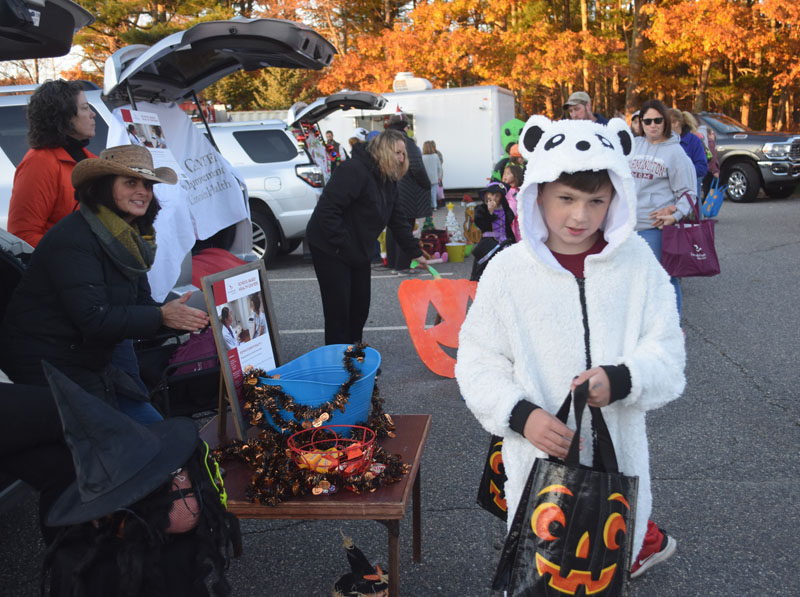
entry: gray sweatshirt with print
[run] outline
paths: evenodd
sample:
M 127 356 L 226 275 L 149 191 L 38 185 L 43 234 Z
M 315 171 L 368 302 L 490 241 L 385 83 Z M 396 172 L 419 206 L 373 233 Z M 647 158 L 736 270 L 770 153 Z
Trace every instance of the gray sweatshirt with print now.
M 644 136 L 635 138 L 634 148 L 629 161 L 635 184 L 637 195 L 637 215 L 636 230 L 642 230 L 654 227 L 649 214 L 654 211 L 670 205 L 676 205 L 679 219 L 685 217 L 692 209 L 687 196 L 696 202 L 696 192 L 697 184 L 694 166 L 680 144 L 680 138 L 674 133 L 663 143 L 652 144 Z

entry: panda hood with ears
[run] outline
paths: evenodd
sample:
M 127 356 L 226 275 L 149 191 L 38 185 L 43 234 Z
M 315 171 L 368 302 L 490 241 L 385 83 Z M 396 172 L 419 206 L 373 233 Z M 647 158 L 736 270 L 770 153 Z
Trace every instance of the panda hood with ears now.
M 603 252 L 612 251 L 633 233 L 636 217 L 636 196 L 635 187 L 628 161 L 633 145 L 633 136 L 625 121 L 616 118 L 603 125 L 585 120 L 569 120 L 551 121 L 542 115 L 535 115 L 528 120 L 520 136 L 519 147 L 522 154 L 527 160 L 524 182 L 517 196 L 520 228 L 523 241 L 538 257 L 557 269 L 562 269 L 544 243 L 549 235 L 537 201 L 539 184 L 556 180 L 561 174 L 587 170 L 599 171 L 607 170 L 615 191 L 605 220 L 601 227 L 608 245 Z

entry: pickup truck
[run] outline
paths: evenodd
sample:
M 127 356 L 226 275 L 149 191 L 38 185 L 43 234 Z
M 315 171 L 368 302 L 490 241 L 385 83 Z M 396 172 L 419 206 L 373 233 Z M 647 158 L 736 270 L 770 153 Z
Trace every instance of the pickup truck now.
M 728 185 L 727 198 L 735 202 L 750 202 L 755 200 L 762 187 L 767 196 L 773 198 L 785 198 L 793 194 L 800 179 L 800 137 L 778 132 L 759 132 L 751 130 L 739 122 L 723 114 L 706 112 L 701 112 L 697 115 L 700 125 L 704 124 L 713 129 L 716 135 L 716 147 L 720 163 L 720 172 L 721 182 Z

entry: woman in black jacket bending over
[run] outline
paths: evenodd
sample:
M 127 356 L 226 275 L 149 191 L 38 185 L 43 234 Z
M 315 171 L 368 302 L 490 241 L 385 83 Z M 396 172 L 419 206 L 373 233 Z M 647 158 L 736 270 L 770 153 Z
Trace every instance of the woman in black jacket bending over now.
M 111 363 L 112 350 L 122 339 L 152 337 L 163 327 L 191 331 L 203 328 L 209 322 L 206 312 L 186 306 L 189 294 L 161 305 L 152 300 L 146 274 L 155 259 L 155 240 L 152 224 L 160 207 L 152 191 L 154 182 L 175 184 L 177 177 L 170 168 L 154 168 L 150 152 L 142 146 L 128 145 L 106 149 L 98 158 L 87 158 L 75 166 L 71 177 L 81 209 L 65 217 L 49 230 L 40 241 L 23 276 L 8 305 L 0 333 L 0 366 L 15 383 L 46 385 L 40 361 L 47 360 L 86 390 L 140 421 L 150 422 L 160 417 L 149 403 L 149 399 L 130 377 Z
M 325 324 L 325 344 L 351 343 L 361 341 L 363 329 L 369 312 L 371 272 L 370 261 L 378 235 L 388 225 L 405 252 L 425 264 L 418 241 L 412 235 L 409 216 L 398 205 L 397 181 L 407 172 L 408 165 L 404 135 L 398 131 L 386 130 L 367 144 L 356 144 L 351 158 L 341 163 L 329 180 L 307 226 L 306 233 L 321 294 Z

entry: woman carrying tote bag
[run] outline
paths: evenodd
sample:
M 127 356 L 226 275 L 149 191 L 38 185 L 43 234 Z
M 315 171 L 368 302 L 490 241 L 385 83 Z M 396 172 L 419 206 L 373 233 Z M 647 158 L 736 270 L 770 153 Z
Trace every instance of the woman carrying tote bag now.
M 681 146 L 679 137 L 672 133 L 668 110 L 664 104 L 657 100 L 648 100 L 641 108 L 643 136 L 634 138 L 634 147 L 629 163 L 634 178 L 637 196 L 637 219 L 635 227 L 638 234 L 644 238 L 659 260 L 661 259 L 662 231 L 664 226 L 673 225 L 690 213 L 692 202 L 696 201 L 696 176 L 694 166 Z M 681 313 L 681 290 L 678 278 L 672 277 L 671 282 L 675 290 L 679 317 Z

